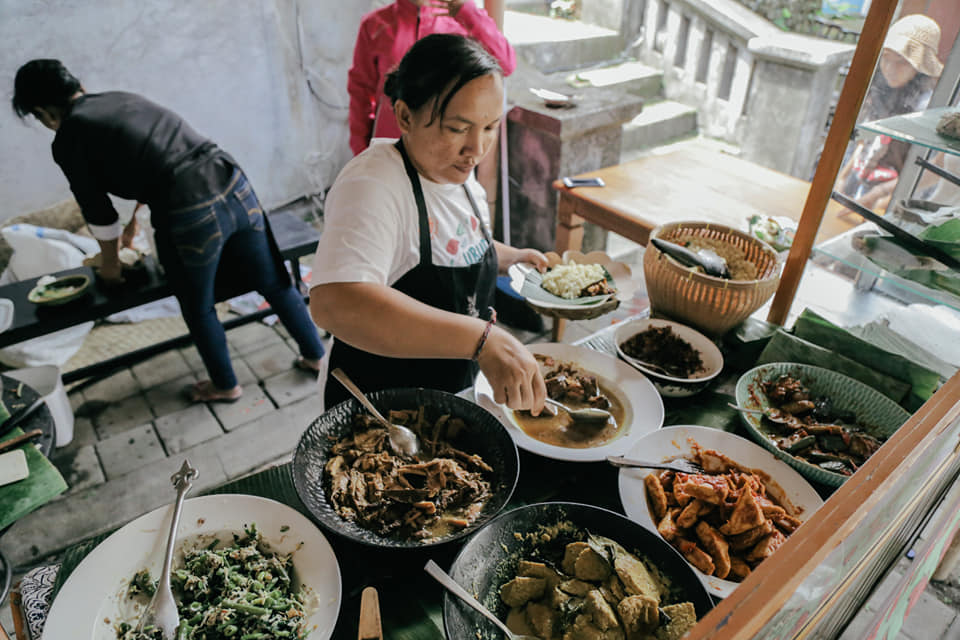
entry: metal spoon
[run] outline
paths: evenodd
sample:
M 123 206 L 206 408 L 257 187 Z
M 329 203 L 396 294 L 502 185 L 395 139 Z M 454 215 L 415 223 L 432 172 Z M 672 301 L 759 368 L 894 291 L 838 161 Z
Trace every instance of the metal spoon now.
M 772 422 L 780 424 L 790 424 L 796 421 L 792 416 L 773 408 L 761 409 L 751 409 L 739 406 L 728 402 L 728 406 L 739 411 L 765 417 Z
M 188 461 L 184 460 L 181 469 L 170 477 L 177 491 L 166 548 L 163 566 L 156 591 L 135 630 L 138 636 L 151 626 L 160 629 L 163 640 L 175 640 L 180 621 L 176 603 L 172 593 L 170 581 L 174 546 L 184 499 L 198 473 L 197 469 L 191 467 Z
M 607 411 L 602 409 L 590 407 L 581 409 L 573 409 L 557 401 L 547 397 L 545 403 L 556 407 L 562 409 L 567 412 L 574 421 L 593 422 L 606 422 L 613 416 Z
M 331 375 L 339 381 L 376 419 L 388 429 L 390 445 L 394 452 L 401 456 L 414 457 L 420 452 L 420 443 L 415 433 L 407 427 L 391 423 L 380 413 L 363 393 L 347 375 L 340 368 L 331 371 Z
M 438 566 L 433 560 L 429 560 L 423 569 L 447 589 L 496 625 L 505 635 L 509 640 L 539 640 L 534 636 L 518 634 L 513 632 L 499 619 L 482 605 L 479 601 Z

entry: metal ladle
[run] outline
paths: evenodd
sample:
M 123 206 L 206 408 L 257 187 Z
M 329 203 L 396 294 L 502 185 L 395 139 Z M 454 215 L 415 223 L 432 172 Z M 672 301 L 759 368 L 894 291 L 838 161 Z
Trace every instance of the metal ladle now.
M 605 423 L 613 416 L 607 411 L 602 409 L 590 407 L 579 409 L 573 409 L 551 398 L 547 397 L 545 400 L 545 404 L 564 410 L 576 422 L 580 421 L 585 422 L 600 422 Z
M 425 564 L 424 570 L 452 593 L 458 597 L 465 603 L 477 611 L 496 625 L 505 635 L 509 640 L 539 640 L 535 636 L 516 634 L 507 627 L 505 623 L 488 610 L 473 596 L 437 565 L 432 559 Z
M 154 627 L 160 629 L 163 640 L 175 640 L 180 622 L 177 605 L 171 590 L 170 576 L 172 565 L 174 546 L 184 499 L 198 473 L 197 469 L 191 467 L 188 461 L 184 460 L 182 468 L 170 478 L 177 491 L 177 496 L 174 505 L 163 564 L 157 588 L 136 628 L 137 637 L 141 637 L 147 628 Z
M 416 434 L 409 428 L 389 422 L 377 409 L 349 377 L 340 368 L 331 371 L 331 375 L 335 378 L 383 425 L 387 428 L 390 445 L 396 454 L 406 457 L 414 457 L 420 452 L 420 443 Z

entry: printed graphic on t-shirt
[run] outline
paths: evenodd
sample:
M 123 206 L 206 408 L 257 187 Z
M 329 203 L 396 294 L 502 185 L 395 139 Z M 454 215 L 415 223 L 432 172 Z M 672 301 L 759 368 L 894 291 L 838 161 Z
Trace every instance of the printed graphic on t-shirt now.
M 432 243 L 434 247 L 443 247 L 444 257 L 442 262 L 440 256 L 435 256 L 435 261 L 446 266 L 469 266 L 480 262 L 491 245 L 485 236 L 477 233 L 480 223 L 474 215 L 469 218 L 469 225 L 464 221 L 459 222 L 453 232 L 454 237 L 443 237 L 443 231 L 435 218 L 431 216 L 429 222 Z

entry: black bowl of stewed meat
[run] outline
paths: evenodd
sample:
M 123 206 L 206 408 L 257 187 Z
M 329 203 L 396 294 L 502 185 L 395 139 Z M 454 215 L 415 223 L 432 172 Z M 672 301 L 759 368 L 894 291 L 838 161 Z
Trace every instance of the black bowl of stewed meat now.
M 413 429 L 420 441 L 420 451 L 415 458 L 397 454 L 390 445 L 388 431 L 353 398 L 336 405 L 317 418 L 303 434 L 294 455 L 292 470 L 296 491 L 314 519 L 326 529 L 359 543 L 386 548 L 418 548 L 450 542 L 468 535 L 500 512 L 512 495 L 518 478 L 519 462 L 516 445 L 501 423 L 489 412 L 470 401 L 449 393 L 423 388 L 401 388 L 368 393 L 368 398 L 388 421 Z

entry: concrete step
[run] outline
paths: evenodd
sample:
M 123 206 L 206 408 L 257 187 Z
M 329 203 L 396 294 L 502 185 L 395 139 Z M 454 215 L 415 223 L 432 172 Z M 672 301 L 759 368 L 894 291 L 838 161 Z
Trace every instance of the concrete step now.
M 617 31 L 573 20 L 557 19 L 515 11 L 505 11 L 504 22 L 504 33 L 515 49 L 517 56 L 544 73 L 553 73 L 584 68 L 619 58 L 624 48 L 623 38 Z
M 641 113 L 623 126 L 622 152 L 640 150 L 656 146 L 675 139 L 695 134 L 697 129 L 697 112 L 695 108 L 669 100 L 646 104 Z
M 663 72 L 635 61 L 629 61 L 576 72 L 567 78 L 567 83 L 577 88 L 595 87 L 599 88 L 606 87 L 622 89 L 632 94 L 649 99 L 663 96 Z

